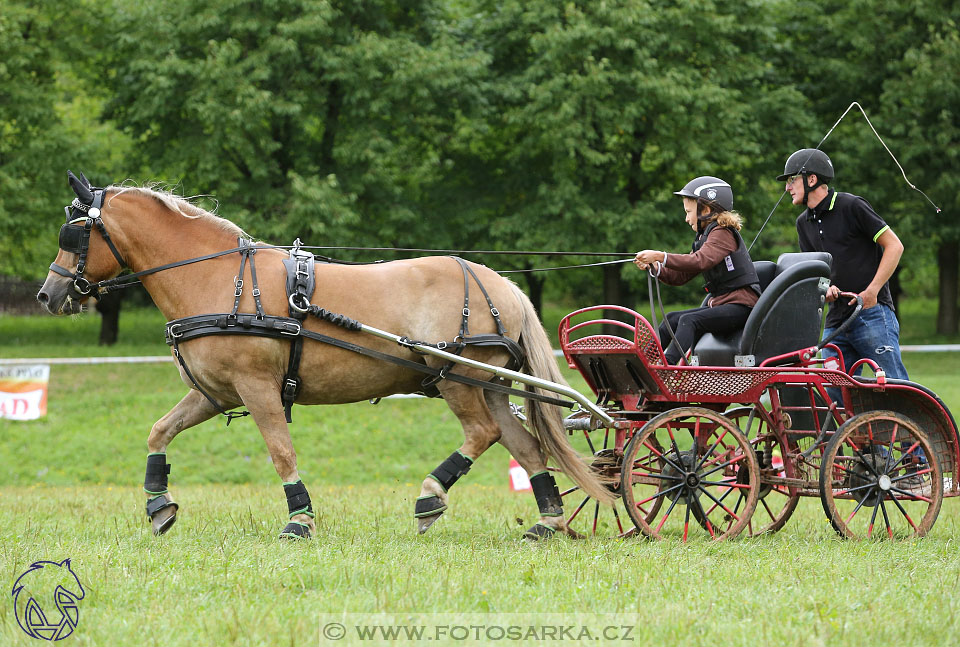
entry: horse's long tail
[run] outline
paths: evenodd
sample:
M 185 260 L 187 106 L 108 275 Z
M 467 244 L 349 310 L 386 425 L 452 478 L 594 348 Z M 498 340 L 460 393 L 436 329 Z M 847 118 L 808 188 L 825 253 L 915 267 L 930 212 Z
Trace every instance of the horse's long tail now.
M 568 440 L 560 407 L 531 399 L 524 402 L 529 425 L 546 451 L 556 462 L 559 468 L 580 486 L 584 493 L 602 503 L 614 504 L 615 497 L 572 447 Z M 512 287 L 523 308 L 523 321 L 520 342 L 526 353 L 528 374 L 566 386 L 566 382 L 559 369 L 548 338 L 530 299 L 513 283 Z M 526 386 L 525 390 L 549 395 L 549 393 L 536 387 Z

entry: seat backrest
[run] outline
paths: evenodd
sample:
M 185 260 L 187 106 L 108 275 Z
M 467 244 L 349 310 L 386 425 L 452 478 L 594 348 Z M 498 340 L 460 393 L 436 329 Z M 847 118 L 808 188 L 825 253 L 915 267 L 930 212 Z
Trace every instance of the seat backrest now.
M 764 260 L 759 261 L 754 261 L 754 265 L 759 279 L 761 291 L 766 289 L 775 277 L 777 266 L 775 262 Z
M 828 265 L 828 267 L 832 267 L 832 255 L 827 252 L 793 252 L 791 253 L 784 253 L 779 256 L 776 265 L 775 275 L 778 275 L 797 264 L 813 260 L 817 260 L 822 261 Z
M 824 252 L 790 253 L 781 255 L 777 262 L 774 278 L 764 290 L 746 322 L 740 341 L 740 355 L 752 356 L 756 365 L 771 357 L 816 344 L 819 340 L 825 294 L 829 284 L 831 256 Z

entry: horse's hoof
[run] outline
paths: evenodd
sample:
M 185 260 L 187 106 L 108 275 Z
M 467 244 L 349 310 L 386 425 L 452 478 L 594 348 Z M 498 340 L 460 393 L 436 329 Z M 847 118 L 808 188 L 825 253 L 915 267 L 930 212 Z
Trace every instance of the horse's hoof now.
M 429 528 L 435 522 L 442 516 L 442 512 L 428 517 L 423 517 L 417 518 L 417 524 L 418 534 L 424 534 Z
M 146 512 L 151 521 L 152 528 L 154 536 L 159 536 L 168 531 L 176 521 L 177 511 L 179 506 L 169 498 L 168 494 L 161 494 L 147 501 L 146 508 Z
M 309 526 L 303 522 L 291 521 L 285 527 L 278 537 L 283 540 L 308 540 L 312 538 Z
M 531 541 L 538 541 L 550 539 L 555 534 L 555 530 L 541 523 L 537 523 L 524 533 L 524 538 Z
M 418 534 L 424 534 L 427 530 L 442 514 L 447 509 L 447 505 L 436 495 L 428 495 L 417 499 L 415 507 L 415 517 L 417 520 Z

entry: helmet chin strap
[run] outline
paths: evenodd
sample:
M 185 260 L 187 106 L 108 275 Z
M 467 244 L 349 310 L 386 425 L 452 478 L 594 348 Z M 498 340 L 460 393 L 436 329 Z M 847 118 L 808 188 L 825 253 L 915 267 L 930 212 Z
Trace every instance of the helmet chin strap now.
M 803 205 L 809 209 L 808 200 L 811 189 L 808 181 L 809 175 L 805 172 L 801 175 L 803 182 L 804 189 L 803 200 Z M 819 176 L 818 178 L 818 184 L 819 182 Z

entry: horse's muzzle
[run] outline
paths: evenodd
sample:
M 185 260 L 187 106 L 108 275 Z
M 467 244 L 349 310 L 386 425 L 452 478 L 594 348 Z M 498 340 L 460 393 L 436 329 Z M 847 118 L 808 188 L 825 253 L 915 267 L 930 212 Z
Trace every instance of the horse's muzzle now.
M 81 297 L 76 291 L 71 279 L 50 274 L 45 281 L 36 297 L 40 304 L 49 314 L 56 315 L 77 314 L 82 310 Z

